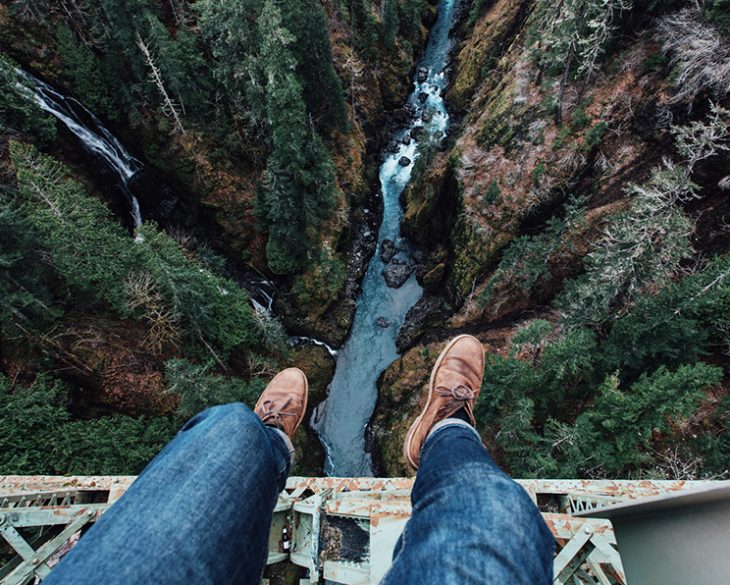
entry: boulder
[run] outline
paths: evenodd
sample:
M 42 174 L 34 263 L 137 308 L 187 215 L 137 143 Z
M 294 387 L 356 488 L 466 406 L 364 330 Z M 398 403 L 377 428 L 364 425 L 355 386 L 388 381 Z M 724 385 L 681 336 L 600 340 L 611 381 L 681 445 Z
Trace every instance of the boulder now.
M 417 77 L 418 83 L 422 83 L 426 81 L 428 77 L 428 69 L 422 66 L 418 68 Z
M 384 277 L 387 285 L 392 288 L 400 288 L 408 279 L 414 270 L 414 266 L 410 264 L 393 261 L 382 271 Z
M 426 129 L 422 126 L 416 126 L 411 129 L 410 133 L 410 137 L 415 140 L 417 140 L 422 136 Z
M 381 243 L 381 258 L 383 262 L 387 264 L 392 260 L 395 255 L 397 251 L 395 244 L 392 240 L 386 239 Z
M 376 324 L 379 328 L 386 329 L 386 328 L 390 327 L 391 323 L 389 320 L 384 317 L 381 316 L 376 319 Z
M 404 322 L 398 333 L 396 344 L 398 351 L 403 353 L 410 347 L 431 327 L 440 322 L 447 317 L 447 313 L 441 309 L 441 300 L 437 297 L 426 295 L 407 312 Z
M 418 98 L 419 102 L 424 103 L 428 100 L 429 94 L 425 92 L 420 92 L 418 96 Z
M 405 167 L 409 166 L 412 162 L 411 159 L 405 156 L 403 156 L 399 159 L 398 163 L 400 166 Z
M 422 284 L 424 288 L 432 292 L 438 292 L 442 281 L 446 273 L 446 265 L 443 263 L 439 263 L 429 271 L 422 277 Z

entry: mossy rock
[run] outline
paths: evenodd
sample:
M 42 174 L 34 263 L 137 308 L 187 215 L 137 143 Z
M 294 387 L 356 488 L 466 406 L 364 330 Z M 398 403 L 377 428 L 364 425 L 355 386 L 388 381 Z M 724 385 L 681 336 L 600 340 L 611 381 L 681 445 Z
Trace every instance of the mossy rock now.
M 295 461 L 290 474 L 301 476 L 322 476 L 324 467 L 324 450 L 315 431 L 308 425 L 314 408 L 326 398 L 328 385 L 334 375 L 335 363 L 333 359 L 325 348 L 314 345 L 294 349 L 291 353 L 291 365 L 298 367 L 304 371 L 309 381 L 309 396 L 307 410 L 304 420 L 297 432 L 293 441 L 296 449 Z
M 446 264 L 442 262 L 436 265 L 423 276 L 423 286 L 426 290 L 437 293 L 446 274 L 447 269 Z
M 426 400 L 426 391 L 431 370 L 444 343 L 437 343 L 426 346 L 417 346 L 408 351 L 400 358 L 392 363 L 383 374 L 379 382 L 379 397 L 371 426 L 374 438 L 373 447 L 373 458 L 378 467 L 377 471 L 388 477 L 406 476 L 412 474 L 402 457 L 402 446 L 407 431 Z
M 498 58 L 504 50 L 512 29 L 519 20 L 522 8 L 525 3 L 520 0 L 496 0 L 485 12 L 476 24 L 472 32 L 456 57 L 456 70 L 453 83 L 448 92 L 448 97 L 452 106 L 460 110 L 466 109 L 471 98 L 484 78 L 497 63 Z

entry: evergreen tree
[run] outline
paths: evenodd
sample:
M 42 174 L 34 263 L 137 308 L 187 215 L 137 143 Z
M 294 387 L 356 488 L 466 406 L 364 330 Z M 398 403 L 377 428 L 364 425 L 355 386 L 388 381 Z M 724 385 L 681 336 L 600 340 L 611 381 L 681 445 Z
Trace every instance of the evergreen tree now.
M 198 15 L 198 25 L 204 37 L 208 41 L 212 54 L 216 61 L 214 73 L 217 79 L 223 86 L 231 108 L 232 115 L 253 127 L 260 125 L 265 119 L 264 82 L 261 76 L 259 28 L 257 24 L 260 11 L 260 3 L 255 0 L 199 0 L 192 6 Z
M 335 130 L 346 131 L 348 127 L 348 119 L 342 83 L 334 69 L 326 15 L 319 0 L 290 0 L 279 4 L 282 15 L 286 15 L 285 24 L 297 40 L 290 46 L 298 64 L 297 70 L 303 86 L 303 93 L 307 108 L 314 118 L 318 129 L 328 132 Z
M 111 475 L 139 473 L 174 435 L 181 422 L 169 417 L 140 418 L 118 415 L 88 420 L 73 420 L 68 407 L 70 389 L 64 382 L 47 375 L 39 375 L 29 387 L 12 387 L 6 377 L 0 374 L 0 472 L 7 474 L 50 474 Z
M 6 126 L 31 135 L 43 143 L 49 142 L 56 137 L 56 121 L 50 114 L 46 114 L 30 97 L 31 89 L 25 87 L 23 81 L 19 79 L 15 71 L 16 65 L 4 55 L 0 55 L 0 102 L 0 126 Z
M 281 13 L 273 0 L 267 0 L 263 6 L 258 25 L 261 42 L 261 57 L 266 85 L 266 111 L 269 124 L 271 153 L 268 159 L 257 210 L 268 228 L 267 258 L 271 269 L 280 275 L 302 271 L 307 262 L 309 249 L 317 244 L 319 224 L 331 215 L 335 202 L 334 171 L 327 152 L 320 138 L 308 124 L 302 87 L 295 74 L 296 63 L 290 47 L 294 37 L 282 25 Z
M 49 254 L 52 266 L 63 276 L 69 288 L 76 294 L 82 294 L 87 300 L 100 299 L 118 312 L 124 312 L 125 303 L 124 281 L 130 267 L 138 263 L 139 257 L 133 242 L 128 233 L 114 219 L 106 206 L 98 200 L 87 196 L 82 185 L 68 176 L 68 169 L 50 157 L 39 153 L 34 147 L 17 142 L 10 142 L 10 154 L 16 173 L 20 195 L 25 202 L 24 209 L 28 221 L 37 234 L 39 246 Z
M 261 380 L 257 379 L 247 382 L 237 378 L 226 378 L 214 374 L 210 372 L 215 370 L 215 365 L 212 361 L 203 366 L 192 363 L 184 359 L 175 359 L 165 362 L 165 374 L 167 385 L 167 392 L 180 396 L 180 402 L 177 408 L 177 413 L 184 418 L 189 418 L 211 406 L 235 402 L 242 402 L 253 408 L 263 388 Z
M 151 297 L 158 290 L 160 294 L 152 313 L 168 315 L 171 323 L 184 323 L 195 345 L 215 355 L 218 360 L 226 359 L 233 347 L 252 345 L 254 327 L 247 293 L 230 280 L 213 274 L 184 253 L 172 237 L 147 224 L 139 229 L 142 240 L 136 243 L 112 217 L 107 207 L 100 201 L 87 195 L 81 184 L 68 177 L 68 169 L 50 157 L 41 154 L 31 146 L 11 141 L 10 151 L 17 177 L 20 195 L 24 200 L 23 212 L 38 239 L 33 243 L 46 252 L 54 269 L 66 284 L 66 298 L 88 303 L 100 300 L 115 313 L 122 316 L 132 315 L 149 322 L 150 302 L 137 302 L 143 287 L 131 285 L 150 275 L 150 283 L 144 296 Z
M 374 59 L 378 53 L 378 34 L 377 23 L 373 14 L 371 0 L 350 0 L 350 23 L 357 50 L 361 55 L 367 59 Z
M 98 60 L 93 52 L 76 38 L 76 36 L 68 27 L 62 26 L 57 33 L 59 48 L 64 64 L 64 70 L 71 77 L 73 89 L 84 104 L 93 111 L 110 119 L 118 119 L 118 106 L 108 92 L 107 81 L 104 77 Z
M 389 51 L 394 49 L 399 26 L 397 7 L 397 0 L 385 0 L 383 8 L 382 29 L 383 46 Z
M 140 230 L 142 241 L 138 244 L 142 258 L 138 269 L 147 271 L 162 293 L 162 297 L 180 321 L 184 323 L 195 341 L 200 343 L 220 361 L 228 358 L 228 354 L 235 346 L 252 346 L 254 325 L 251 316 L 252 312 L 247 293 L 233 282 L 209 272 L 188 257 L 172 237 L 146 223 Z
M 601 387 L 594 405 L 578 417 L 570 434 L 572 440 L 563 442 L 555 454 L 562 464 L 559 472 L 571 477 L 582 476 L 588 468 L 598 468 L 606 476 L 619 477 L 652 461 L 651 438 L 656 433 L 671 433 L 673 423 L 689 416 L 694 412 L 707 389 L 718 384 L 722 378 L 722 369 L 701 363 L 683 366 L 672 372 L 662 366 L 650 375 L 644 374 L 632 386 L 630 391 L 621 391 L 617 377 L 609 376 Z
M 147 41 L 155 53 L 156 61 L 160 68 L 164 82 L 185 115 L 203 121 L 207 112 L 207 101 L 215 86 L 210 74 L 210 69 L 197 45 L 196 36 L 185 26 L 180 26 L 174 38 L 164 25 L 151 13 L 147 18 Z
M 34 230 L 21 214 L 11 206 L 11 198 L 15 195 L 9 192 L 9 186 L 1 186 L 0 191 L 0 297 L 3 301 L 0 305 L 0 328 L 9 339 L 12 324 L 18 323 L 27 328 L 39 327 L 53 320 L 59 314 L 52 306 L 52 299 L 45 281 L 41 260 L 37 254 Z
M 401 10 L 399 20 L 401 34 L 413 45 L 417 45 L 420 39 L 421 31 L 421 24 L 422 16 L 427 4 L 426 0 L 404 0 L 400 5 Z

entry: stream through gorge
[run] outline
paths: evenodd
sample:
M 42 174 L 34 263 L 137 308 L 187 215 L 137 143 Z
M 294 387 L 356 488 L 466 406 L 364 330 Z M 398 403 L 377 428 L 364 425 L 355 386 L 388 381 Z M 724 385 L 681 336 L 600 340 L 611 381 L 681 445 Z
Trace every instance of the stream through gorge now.
M 423 290 L 416 280 L 415 265 L 410 245 L 400 234 L 400 224 L 403 214 L 400 197 L 411 177 L 414 165 L 425 145 L 437 146 L 444 138 L 449 119 L 442 95 L 446 86 L 445 69 L 452 44 L 450 33 L 456 19 L 457 0 L 440 0 L 436 22 L 431 30 L 424 55 L 416 70 L 413 89 L 405 107 L 413 115 L 409 126 L 395 131 L 379 170 L 380 194 L 383 199 L 383 216 L 378 236 L 378 244 L 363 280 L 350 335 L 342 348 L 336 350 L 313 338 L 292 338 L 292 343 L 323 345 L 336 360 L 336 369 L 327 398 L 316 409 L 310 422 L 321 438 L 326 450 L 325 472 L 329 475 L 348 476 L 372 476 L 373 472 L 370 456 L 366 450 L 365 431 L 376 404 L 378 376 L 397 358 L 396 337 L 408 311 L 422 296 Z M 131 155 L 96 116 L 75 99 L 63 95 L 46 83 L 19 69 L 18 90 L 64 124 L 96 162 L 108 167 L 117 178 L 117 185 L 123 195 L 133 228 L 139 227 L 143 220 L 139 202 L 129 184 L 146 166 Z M 274 289 L 269 281 L 247 283 L 254 309 L 271 315 Z M 389 271 L 389 283 L 383 276 Z
M 405 107 L 414 115 L 411 125 L 395 132 L 391 144 L 397 144 L 397 148 L 389 148 L 379 171 L 380 191 L 383 201 L 383 217 L 378 236 L 378 244 L 363 281 L 350 334 L 344 346 L 338 351 L 335 374 L 330 386 L 328 396 L 315 410 L 311 423 L 320 436 L 326 451 L 325 472 L 331 476 L 373 476 L 371 457 L 366 450 L 365 431 L 376 404 L 378 376 L 399 356 L 396 347 L 396 338 L 408 310 L 421 298 L 423 290 L 416 280 L 411 248 L 401 235 L 400 225 L 403 214 L 400 197 L 411 177 L 414 163 L 419 155 L 419 145 L 438 144 L 445 136 L 449 118 L 442 95 L 446 85 L 445 71 L 452 42 L 450 33 L 455 21 L 457 0 L 440 0 L 436 22 L 431 30 L 424 56 L 416 71 L 413 90 Z M 395 269 L 402 274 L 411 269 L 410 275 L 398 289 L 388 285 L 383 272 Z M 383 252 L 389 249 L 385 256 L 390 262 L 384 262 Z

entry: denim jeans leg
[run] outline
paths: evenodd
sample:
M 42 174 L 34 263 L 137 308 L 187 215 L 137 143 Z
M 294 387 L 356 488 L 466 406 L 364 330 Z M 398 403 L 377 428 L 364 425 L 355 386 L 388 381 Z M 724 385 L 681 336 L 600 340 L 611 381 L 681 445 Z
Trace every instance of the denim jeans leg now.
M 209 409 L 194 417 L 147 467 L 122 498 L 109 509 L 43 582 L 49 585 L 103 585 L 242 584 L 259 585 L 267 554 L 268 536 L 277 495 L 284 487 L 290 464 L 288 449 L 279 433 L 262 425 L 258 417 L 242 404 L 230 404 Z
M 416 583 L 427 585 L 499 584 L 504 585 L 549 585 L 552 581 L 552 565 L 555 542 L 536 507 L 523 489 L 496 466 L 474 430 L 465 426 L 449 425 L 436 430 L 425 442 L 421 455 L 421 463 L 411 496 L 413 508 L 411 517 L 396 547 L 393 565 L 380 585 Z

